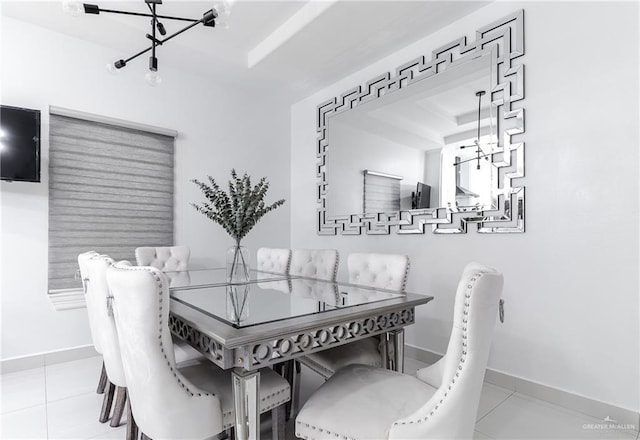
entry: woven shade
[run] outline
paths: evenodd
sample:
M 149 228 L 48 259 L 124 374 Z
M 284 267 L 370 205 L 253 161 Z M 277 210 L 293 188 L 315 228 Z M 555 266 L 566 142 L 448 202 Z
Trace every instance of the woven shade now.
M 90 250 L 108 254 L 117 261 L 123 259 L 135 261 L 134 250 L 140 246 L 173 246 L 174 141 L 173 137 L 118 126 L 51 114 L 50 119 L 49 198 L 49 290 L 81 288 L 81 281 L 75 278 L 78 254 Z

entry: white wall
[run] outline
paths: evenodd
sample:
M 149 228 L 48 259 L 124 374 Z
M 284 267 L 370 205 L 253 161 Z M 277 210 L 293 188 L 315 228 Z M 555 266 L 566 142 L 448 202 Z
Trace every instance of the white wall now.
M 232 167 L 256 177 L 268 176 L 271 183 L 270 198 L 289 198 L 289 107 L 266 93 L 258 96 L 219 82 L 216 78 L 191 75 L 181 70 L 162 67 L 163 84 L 156 88 L 149 87 L 143 79 L 146 59 L 132 63 L 115 77 L 107 73 L 104 66 L 122 54 L 12 19 L 2 17 L 1 70 L 2 104 L 39 109 L 42 113 L 42 134 L 43 140 L 42 183 L 1 183 L 1 279 L 2 333 L 0 358 L 4 359 L 91 344 L 85 309 L 55 312 L 47 299 L 48 169 L 48 106 L 53 105 L 177 130 L 175 186 L 175 241 L 191 247 L 193 264 L 200 266 L 222 265 L 227 247 L 232 243 L 223 230 L 190 207 L 188 203 L 200 201 L 202 197 L 195 185 L 189 182 L 192 178 L 206 179 L 207 173 L 225 182 Z M 246 244 L 254 253 L 258 246 L 288 247 L 289 243 L 290 202 L 265 217 L 247 237 Z
M 542 2 L 520 3 L 498 2 L 490 5 L 450 25 L 440 31 L 320 91 L 292 107 L 291 247 L 337 248 L 343 256 L 355 251 L 406 253 L 412 258 L 412 269 L 408 290 L 435 295 L 435 301 L 417 309 L 416 324 L 407 329 L 407 343 L 442 354 L 449 336 L 455 286 L 464 264 L 476 260 L 498 268 L 505 276 L 506 322 L 496 327 L 489 368 L 636 411 L 639 405 L 638 248 L 638 3 L 576 2 L 560 3 Z M 526 135 L 526 234 L 483 235 L 472 232 L 466 235 L 356 236 L 321 237 L 316 234 L 316 144 L 315 117 L 316 105 L 401 64 L 465 35 L 475 39 L 475 30 L 523 7 L 525 11 L 525 56 L 521 58 L 526 67 Z M 340 275 L 344 278 L 346 267 L 342 263 Z
M 332 182 L 327 201 L 327 215 L 333 215 L 355 214 L 364 212 L 364 170 L 374 171 L 402 177 L 400 188 L 401 206 L 409 210 L 411 206 L 411 192 L 415 190 L 417 181 L 424 182 L 424 163 L 425 151 L 401 144 L 387 137 L 352 126 L 347 122 L 338 121 L 340 116 L 329 119 L 328 123 L 331 128 L 331 137 L 329 141 L 332 146 L 332 153 L 327 164 L 327 178 Z

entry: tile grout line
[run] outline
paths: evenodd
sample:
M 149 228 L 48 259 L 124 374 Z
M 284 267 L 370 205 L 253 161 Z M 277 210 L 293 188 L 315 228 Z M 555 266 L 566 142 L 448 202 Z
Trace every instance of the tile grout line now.
M 496 405 L 483 416 L 480 419 L 476 420 L 475 425 L 476 425 L 494 411 L 511 397 L 515 394 L 516 391 L 514 390 L 507 396 Z
M 45 416 L 46 434 L 46 438 L 49 439 L 49 431 L 48 410 L 48 406 L 47 385 L 47 366 L 45 363 L 44 368 L 44 380 L 45 390 L 44 388 L 45 394 Z

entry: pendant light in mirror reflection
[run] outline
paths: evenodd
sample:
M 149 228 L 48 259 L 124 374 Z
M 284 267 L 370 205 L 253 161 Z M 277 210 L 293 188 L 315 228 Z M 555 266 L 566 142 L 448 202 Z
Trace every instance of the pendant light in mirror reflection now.
M 483 159 L 488 162 L 490 154 L 485 153 L 482 147 L 481 140 L 481 127 L 482 97 L 487 93 L 483 90 L 476 92 L 478 99 L 477 127 L 477 136 L 473 141 L 473 145 L 462 145 L 458 148 L 462 149 L 471 148 L 475 148 L 476 157 L 468 159 L 462 160 L 458 158 L 453 165 L 458 166 L 464 163 L 476 160 L 477 162 L 476 169 L 480 171 L 480 159 Z
M 224 29 L 229 28 L 228 21 L 233 1 L 223 0 L 215 4 L 213 8 L 203 13 L 202 18 L 190 18 L 178 16 L 160 15 L 157 10 L 157 6 L 162 5 L 162 0 L 141 0 L 146 6 L 147 10 L 137 11 L 130 11 L 102 8 L 98 5 L 85 3 L 75 0 L 67 0 L 62 2 L 63 12 L 75 17 L 79 16 L 83 13 L 93 15 L 99 15 L 103 13 L 117 14 L 151 18 L 150 23 L 151 27 L 150 32 L 144 35 L 150 42 L 150 46 L 138 52 L 127 58 L 120 59 L 107 65 L 107 70 L 111 73 L 116 73 L 130 62 L 144 54 L 150 53 L 148 67 L 149 71 L 145 76 L 146 83 L 154 87 L 163 81 L 158 72 L 158 61 L 157 52 L 158 48 L 170 40 L 200 24 L 206 27 L 218 27 Z M 165 20 L 176 22 L 184 22 L 188 24 L 168 35 L 167 27 L 165 27 Z
M 478 98 L 476 136 L 471 140 L 466 140 L 451 148 L 443 150 L 443 159 L 453 160 L 455 185 L 453 188 L 443 190 L 442 199 L 448 209 L 455 211 L 462 211 L 486 209 L 494 208 L 491 198 L 492 163 L 491 159 L 493 145 L 497 144 L 493 139 L 493 119 L 491 115 L 490 103 L 483 109 L 482 104 L 482 98 L 488 93 L 484 90 L 479 90 L 474 94 Z

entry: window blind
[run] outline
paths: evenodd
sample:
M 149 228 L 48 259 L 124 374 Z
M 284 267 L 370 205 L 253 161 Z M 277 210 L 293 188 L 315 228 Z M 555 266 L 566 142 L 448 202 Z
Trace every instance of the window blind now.
M 78 254 L 91 250 L 109 255 L 116 260 L 135 260 L 134 249 L 140 246 L 173 246 L 174 137 L 134 129 L 59 115 L 50 114 L 49 185 L 49 291 L 81 288 L 81 281 L 75 278 Z
M 373 213 L 395 211 L 400 211 L 400 181 L 403 177 L 368 170 L 364 170 L 364 213 Z

